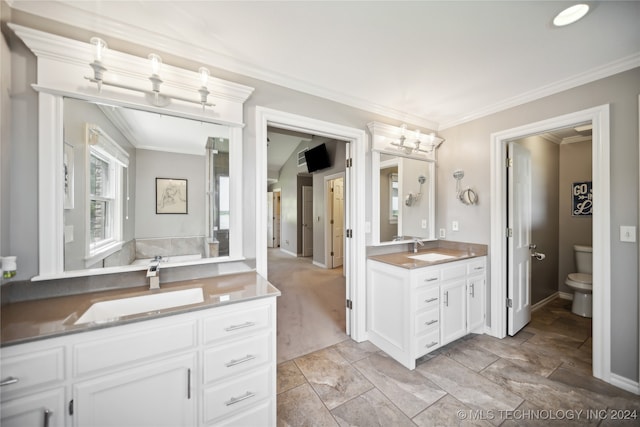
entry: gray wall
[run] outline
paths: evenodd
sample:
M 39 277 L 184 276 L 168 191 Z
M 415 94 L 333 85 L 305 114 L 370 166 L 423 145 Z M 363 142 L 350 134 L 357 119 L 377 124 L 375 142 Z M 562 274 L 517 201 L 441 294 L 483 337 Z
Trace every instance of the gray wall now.
M 546 255 L 545 260 L 538 260 L 532 259 L 531 284 L 531 302 L 534 304 L 552 295 L 558 291 L 558 253 L 559 237 L 558 233 L 559 215 L 558 205 L 559 175 L 559 156 L 560 146 L 540 136 L 533 136 L 516 141 L 528 149 L 531 154 L 532 166 L 532 220 L 531 241 L 537 245 L 538 251 Z
M 604 104 L 610 104 L 611 225 L 611 363 L 612 372 L 634 381 L 638 381 L 638 244 L 619 242 L 619 226 L 624 225 L 638 226 L 639 169 L 638 164 L 638 94 L 640 86 L 640 67 L 615 75 L 444 130 L 440 134 L 447 139 L 439 150 L 437 213 L 438 227 L 447 227 L 449 240 L 490 244 L 490 137 L 492 133 Z M 451 175 L 457 167 L 465 170 L 465 184 L 475 186 L 479 193 L 479 204 L 472 207 L 465 206 L 454 200 L 455 182 Z M 450 233 L 450 224 L 453 219 L 460 221 L 460 232 Z
M 559 290 L 563 292 L 573 292 L 564 282 L 568 274 L 576 271 L 573 244 L 592 246 L 592 216 L 575 217 L 571 215 L 572 206 L 571 187 L 573 182 L 592 181 L 592 142 L 578 142 L 580 143 L 564 144 L 560 146 L 559 202 L 559 267 L 558 276 Z M 613 239 L 617 239 L 619 233 L 615 229 L 612 233 Z
M 137 150 L 136 173 L 136 183 L 137 195 L 135 200 L 136 216 L 135 228 L 136 232 L 135 238 L 205 236 L 205 156 L 164 152 L 149 150 Z M 170 178 L 187 179 L 187 190 L 188 214 L 156 214 L 156 197 L 155 178 Z

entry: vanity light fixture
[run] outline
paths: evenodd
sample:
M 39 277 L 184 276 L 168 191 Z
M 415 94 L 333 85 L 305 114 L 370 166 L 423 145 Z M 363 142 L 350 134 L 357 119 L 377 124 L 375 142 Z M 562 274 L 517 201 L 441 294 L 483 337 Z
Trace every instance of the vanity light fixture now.
M 98 92 L 101 92 L 103 85 L 111 86 L 123 89 L 140 92 L 152 97 L 151 103 L 155 106 L 162 107 L 168 106 L 171 100 L 177 100 L 185 102 L 201 104 L 204 112 L 206 107 L 212 107 L 216 104 L 211 104 L 207 100 L 210 93 L 207 87 L 210 74 L 209 70 L 202 66 L 198 71 L 200 77 L 199 100 L 190 99 L 182 97 L 165 95 L 160 93 L 160 86 L 163 82 L 160 77 L 160 73 L 162 64 L 162 58 L 158 55 L 154 53 L 149 54 L 148 58 L 150 62 L 151 72 L 149 79 L 151 82 L 151 91 L 106 80 L 104 78 L 104 74 L 107 70 L 103 63 L 104 52 L 107 48 L 107 43 L 99 37 L 91 37 L 90 42 L 94 47 L 94 60 L 89 64 L 93 70 L 93 77 L 84 77 L 89 81 L 97 84 Z
M 423 135 L 419 129 L 415 130 L 413 138 L 407 138 L 407 127 L 405 123 L 400 126 L 400 138 L 396 141 L 392 141 L 389 143 L 405 154 L 418 153 L 416 152 L 431 153 L 441 145 L 445 140 L 436 136 L 433 132 L 427 135 Z
M 582 18 L 588 13 L 589 9 L 589 5 L 585 4 L 577 4 L 567 8 L 562 11 L 553 19 L 553 23 L 556 27 L 560 27 L 568 25 L 576 22 Z

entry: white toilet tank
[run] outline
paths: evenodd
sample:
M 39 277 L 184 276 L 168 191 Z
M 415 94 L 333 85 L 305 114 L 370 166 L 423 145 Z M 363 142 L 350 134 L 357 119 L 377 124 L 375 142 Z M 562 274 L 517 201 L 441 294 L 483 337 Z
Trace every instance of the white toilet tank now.
M 580 273 L 592 274 L 592 246 L 574 245 L 574 249 L 575 257 L 577 272 Z

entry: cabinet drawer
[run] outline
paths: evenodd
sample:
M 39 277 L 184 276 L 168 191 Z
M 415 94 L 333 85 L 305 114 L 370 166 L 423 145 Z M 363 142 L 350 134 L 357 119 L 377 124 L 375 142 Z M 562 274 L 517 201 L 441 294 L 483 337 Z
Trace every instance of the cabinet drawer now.
M 442 268 L 442 280 L 444 281 L 452 279 L 466 276 L 467 272 L 467 267 L 466 263 L 462 262 L 456 262 L 458 263 L 453 263 L 449 266 Z
M 204 322 L 204 342 L 207 344 L 217 340 L 249 333 L 269 326 L 271 321 L 271 306 L 262 306 L 247 310 L 235 312 L 228 312 L 220 315 L 207 318 Z
M 425 309 L 436 307 L 440 304 L 438 303 L 439 297 L 439 288 L 436 286 L 416 293 L 416 297 L 415 308 L 416 312 Z
M 420 314 L 416 316 L 415 321 L 415 330 L 416 336 L 432 329 L 439 329 L 439 306 L 433 309 Z
M 137 362 L 145 362 L 152 358 L 158 358 L 171 353 L 195 347 L 197 341 L 196 326 L 194 321 L 179 324 L 153 328 L 119 335 L 115 337 L 109 336 L 98 337 L 92 341 L 74 345 L 73 349 L 74 355 L 74 375 L 78 376 L 97 371 Z M 111 328 L 113 332 L 105 329 L 104 332 L 118 333 L 118 328 Z
M 248 375 L 214 386 L 208 388 L 204 390 L 203 403 L 205 424 L 237 411 L 245 411 L 253 406 L 262 402 L 269 397 L 272 389 L 274 380 L 272 376 L 270 366 Z
M 271 408 L 273 406 L 271 401 L 266 401 L 261 404 L 242 412 L 243 413 L 223 419 L 210 425 L 210 426 L 221 427 L 229 427 L 234 426 L 238 427 L 251 426 L 264 426 L 275 425 L 274 421 L 275 417 Z
M 272 337 L 271 333 L 264 333 L 264 334 L 234 342 L 227 345 L 217 346 L 213 348 L 206 350 L 204 354 L 204 383 L 207 384 L 230 375 L 240 374 L 270 361 L 272 353 Z
M 438 329 L 421 337 L 417 338 L 415 351 L 416 357 L 420 357 L 436 349 L 440 346 L 440 334 Z
M 63 381 L 64 377 L 64 348 L 62 347 L 39 351 L 29 351 L 28 343 L 24 349 L 26 351 L 2 357 L 1 393 L 3 398 L 20 391 L 32 388 L 42 389 L 44 387 Z
M 470 275 L 481 274 L 485 272 L 486 268 L 485 258 L 483 257 L 479 258 L 472 261 L 467 264 L 467 274 Z
M 4 427 L 45 426 L 54 427 L 61 427 L 65 426 L 65 391 L 63 387 L 39 393 L 32 394 L 19 398 L 4 402 L 3 401 L 0 416 L 0 424 Z
M 441 270 L 437 268 L 425 268 L 417 271 L 413 283 L 415 287 L 417 287 L 434 284 L 438 283 L 441 279 Z

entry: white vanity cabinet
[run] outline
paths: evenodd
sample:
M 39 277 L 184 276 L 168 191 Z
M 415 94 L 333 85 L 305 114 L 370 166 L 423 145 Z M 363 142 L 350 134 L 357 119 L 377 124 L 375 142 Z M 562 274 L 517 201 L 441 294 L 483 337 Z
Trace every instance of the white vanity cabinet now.
M 275 372 L 275 297 L 268 297 L 197 311 L 3 347 L 1 353 L 3 383 L 1 399 L 2 425 L 23 427 L 170 426 L 250 425 L 252 420 L 259 420 L 259 425 L 275 425 Z
M 399 362 L 409 369 L 414 369 L 416 359 L 471 332 L 482 332 L 485 323 L 484 304 L 484 296 L 486 276 L 486 257 L 480 257 L 449 262 L 420 268 L 407 268 L 369 259 L 367 266 L 367 332 L 369 340 Z

